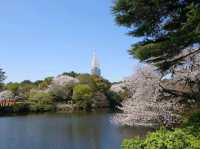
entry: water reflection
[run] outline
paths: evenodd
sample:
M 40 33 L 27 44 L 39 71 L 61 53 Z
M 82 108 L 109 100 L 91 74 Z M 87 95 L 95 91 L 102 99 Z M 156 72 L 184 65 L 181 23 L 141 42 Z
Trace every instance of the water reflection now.
M 105 113 L 97 114 L 53 114 L 31 115 L 24 116 L 6 117 L 0 117 L 0 149 L 119 149 L 121 142 L 124 138 L 129 138 L 135 136 L 142 136 L 147 133 L 149 129 L 134 128 L 124 127 L 119 127 L 114 125 L 110 122 L 110 118 L 112 114 Z

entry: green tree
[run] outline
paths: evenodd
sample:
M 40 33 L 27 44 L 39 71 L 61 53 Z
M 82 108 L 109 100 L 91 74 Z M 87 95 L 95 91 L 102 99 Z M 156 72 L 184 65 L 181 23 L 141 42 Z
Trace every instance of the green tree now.
M 104 93 L 106 93 L 109 89 L 111 87 L 111 83 L 107 80 L 99 76 L 95 75 L 86 74 L 82 74 L 77 77 L 79 80 L 81 84 L 86 84 L 90 86 L 90 88 L 94 91 L 92 92 L 96 92 L 98 91 Z
M 29 80 L 25 80 L 20 83 L 22 84 L 35 84 L 31 81 Z
M 121 106 L 121 103 L 123 99 L 126 99 L 122 97 L 121 98 L 120 94 L 117 93 L 112 91 L 108 91 L 106 94 L 107 97 L 110 103 L 110 107 L 113 109 L 115 109 Z
M 20 83 L 15 83 L 9 82 L 11 83 L 6 84 L 5 88 L 8 90 L 9 90 L 16 96 L 18 96 L 19 92 L 18 91 L 20 85 L 18 84 Z
M 65 72 L 61 75 L 65 75 L 69 76 L 74 77 L 74 78 L 79 76 L 80 74 L 81 73 L 77 73 L 73 71 L 69 72 Z
M 2 83 L 6 78 L 5 73 L 0 67 L 0 83 Z
M 113 7 L 113 13 L 118 24 L 129 28 L 130 30 L 129 35 L 142 38 L 142 41 L 135 44 L 129 50 L 130 54 L 137 58 L 141 60 L 155 63 L 162 71 L 169 70 L 173 66 L 179 63 L 184 57 L 177 57 L 178 53 L 179 54 L 186 48 L 200 43 L 200 1 L 194 0 L 130 0 L 115 0 Z M 200 51 L 200 47 L 190 53 L 190 54 L 199 53 Z
M 24 80 L 26 81 L 22 81 L 19 85 L 18 92 L 18 96 L 22 99 L 27 100 L 29 98 L 30 92 L 31 90 L 37 88 L 37 86 L 32 82 L 28 80 Z
M 50 90 L 49 90 L 51 95 L 53 96 L 56 101 L 66 101 L 71 100 L 72 97 L 74 84 L 67 84 L 62 86 L 60 85 L 52 84 Z
M 51 83 L 53 79 L 53 77 L 47 77 L 43 80 L 39 80 L 34 83 L 35 84 L 37 85 L 39 89 L 44 89 L 48 88 Z
M 73 90 L 73 94 L 72 98 L 75 103 L 82 109 L 86 110 L 90 110 L 92 103 L 93 92 L 89 85 L 83 84 L 79 84 L 75 86 Z
M 101 77 L 96 75 L 92 75 L 91 77 L 95 84 L 96 90 L 102 92 L 102 93 L 106 93 L 110 88 L 111 87 L 111 83 L 107 80 Z
M 30 95 L 28 99 L 30 103 L 30 109 L 31 111 L 40 112 L 45 111 L 49 111 L 53 109 L 53 97 L 48 93 L 40 91 L 32 91 L 31 90 Z
M 3 82 L 6 78 L 5 73 L 0 67 L 0 91 L 3 87 Z

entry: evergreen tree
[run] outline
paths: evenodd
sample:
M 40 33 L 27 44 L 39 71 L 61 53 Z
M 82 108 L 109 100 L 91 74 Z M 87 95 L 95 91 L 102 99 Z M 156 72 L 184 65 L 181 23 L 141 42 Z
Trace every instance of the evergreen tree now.
M 6 78 L 5 73 L 0 67 L 0 90 L 1 90 L 3 86 L 3 82 Z
M 132 46 L 129 51 L 131 55 L 141 60 L 153 63 L 157 65 L 162 71 L 169 70 L 173 66 L 179 63 L 182 59 L 191 54 L 195 54 L 200 52 L 199 44 L 200 42 L 200 0 L 115 0 L 112 10 L 115 17 L 117 23 L 130 29 L 129 35 L 136 37 L 142 37 L 143 40 L 133 45 Z M 195 44 L 199 45 L 188 54 L 179 56 L 185 48 L 193 48 Z
M 0 67 L 0 83 L 2 83 L 6 78 L 5 73 Z

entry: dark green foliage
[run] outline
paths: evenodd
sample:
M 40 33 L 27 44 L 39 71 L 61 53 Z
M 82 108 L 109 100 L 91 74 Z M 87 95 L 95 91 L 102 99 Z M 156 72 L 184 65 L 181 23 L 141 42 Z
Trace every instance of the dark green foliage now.
M 0 108 L 0 114 L 15 113 L 25 113 L 30 111 L 29 108 L 29 103 L 25 102 L 17 102 L 17 103 L 11 106 L 1 107 Z
M 35 105 L 31 104 L 29 107 L 29 111 L 32 112 L 46 112 L 53 111 L 54 110 L 54 106 L 52 105 L 47 105 L 33 104 Z
M 200 112 L 195 112 L 184 124 L 184 126 L 186 129 L 188 131 L 195 136 L 196 136 L 200 137 Z
M 40 89 L 47 89 L 48 87 L 51 83 L 53 79 L 53 77 L 48 77 L 43 80 L 39 80 L 33 83 Z
M 33 82 L 29 80 L 25 80 L 20 83 L 22 84 L 33 84 Z
M 200 43 L 200 1 L 190 0 L 192 1 L 184 0 L 123 0 L 115 0 L 113 8 L 113 13 L 115 16 L 116 22 L 120 25 L 128 27 L 130 30 L 129 35 L 136 37 L 141 37 L 144 39 L 142 41 L 135 44 L 132 47 L 129 51 L 131 55 L 142 60 L 146 60 L 153 57 L 158 57 L 152 61 L 155 62 L 160 62 L 163 60 L 167 60 L 175 56 L 180 53 L 183 49 L 196 43 Z M 157 64 L 162 70 L 166 70 L 170 68 L 175 63 L 164 62 Z
M 5 84 L 4 83 L 0 83 L 0 91 L 4 90 Z
M 23 113 L 31 111 L 29 109 L 29 104 L 26 102 L 21 102 L 19 103 L 20 102 L 17 103 L 10 108 L 12 108 L 12 112 L 17 113 Z
M 65 75 L 69 76 L 74 77 L 74 78 L 79 76 L 80 74 L 81 73 L 77 73 L 73 71 L 69 72 L 65 72 L 61 75 Z
M 0 91 L 2 89 L 4 85 L 3 82 L 6 78 L 5 73 L 0 67 Z
M 6 78 L 5 73 L 0 67 L 0 83 L 2 83 Z
M 113 109 L 114 109 L 118 106 L 121 106 L 121 102 L 123 98 L 117 93 L 112 91 L 108 91 L 106 95 L 110 103 L 110 107 Z

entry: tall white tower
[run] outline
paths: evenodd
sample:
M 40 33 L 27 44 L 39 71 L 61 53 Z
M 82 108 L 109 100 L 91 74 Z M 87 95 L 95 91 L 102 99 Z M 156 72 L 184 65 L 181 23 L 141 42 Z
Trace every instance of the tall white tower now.
M 92 57 L 91 66 L 91 74 L 94 75 L 101 76 L 101 73 L 100 64 L 96 55 L 96 52 L 94 52 Z

